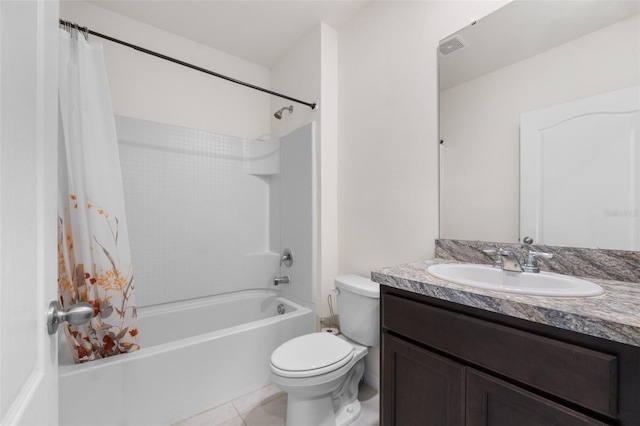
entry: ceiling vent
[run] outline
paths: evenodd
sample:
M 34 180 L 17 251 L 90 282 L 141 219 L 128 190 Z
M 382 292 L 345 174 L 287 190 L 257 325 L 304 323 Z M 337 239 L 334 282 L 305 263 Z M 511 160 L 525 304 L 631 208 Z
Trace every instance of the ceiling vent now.
M 467 47 L 468 46 L 460 36 L 456 35 L 448 39 L 442 41 L 439 45 L 439 51 L 441 55 L 446 56 L 450 55 Z

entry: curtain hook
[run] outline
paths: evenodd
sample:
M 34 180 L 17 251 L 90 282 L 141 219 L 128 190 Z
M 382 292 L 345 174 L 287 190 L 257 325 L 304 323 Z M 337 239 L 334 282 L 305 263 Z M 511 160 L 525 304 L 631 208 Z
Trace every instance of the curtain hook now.
M 87 42 L 89 41 L 89 31 L 87 26 L 83 27 L 82 29 L 84 37 Z

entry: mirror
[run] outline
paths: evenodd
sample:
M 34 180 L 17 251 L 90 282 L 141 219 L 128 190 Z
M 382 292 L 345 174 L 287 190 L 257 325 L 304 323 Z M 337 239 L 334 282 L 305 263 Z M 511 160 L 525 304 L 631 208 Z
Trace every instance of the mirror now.
M 440 238 L 517 243 L 523 237 L 520 233 L 520 120 L 522 114 L 640 85 L 640 2 L 604 0 L 596 1 L 533 1 L 517 0 L 442 40 L 438 50 L 440 97 Z M 546 244 L 629 250 L 639 250 L 632 247 L 602 247 L 598 241 L 583 240 L 579 243 L 568 241 L 534 241 L 535 244 Z M 598 160 L 598 167 L 615 169 L 617 164 L 607 164 L 603 158 Z M 621 210 L 640 221 L 638 209 Z M 568 223 L 579 219 L 566 215 L 559 220 Z M 590 193 L 589 197 L 600 197 L 598 193 Z M 636 208 L 640 200 L 634 200 Z

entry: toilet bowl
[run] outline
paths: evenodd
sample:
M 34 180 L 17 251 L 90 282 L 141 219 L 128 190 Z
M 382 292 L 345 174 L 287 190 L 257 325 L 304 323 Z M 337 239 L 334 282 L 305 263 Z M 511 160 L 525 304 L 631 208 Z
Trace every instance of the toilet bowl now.
M 297 337 L 284 343 L 275 350 L 271 357 L 271 380 L 288 394 L 286 426 L 345 426 L 354 422 L 360 415 L 361 407 L 357 398 L 359 385 L 364 373 L 364 358 L 368 352 L 367 346 L 376 346 L 379 342 L 379 285 L 363 277 L 349 275 L 336 278 L 336 287 L 338 291 L 338 309 L 343 334 L 338 336 L 324 332 L 313 333 Z

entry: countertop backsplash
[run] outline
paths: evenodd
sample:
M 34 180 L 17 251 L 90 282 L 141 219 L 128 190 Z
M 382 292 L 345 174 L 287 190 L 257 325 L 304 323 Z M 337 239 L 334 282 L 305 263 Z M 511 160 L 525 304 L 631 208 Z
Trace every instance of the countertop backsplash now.
M 607 250 L 554 246 L 458 240 L 438 239 L 435 243 L 435 258 L 479 264 L 492 264 L 495 256 L 484 253 L 482 249 L 495 249 L 500 248 L 513 250 L 521 255 L 531 250 L 550 253 L 554 255 L 552 259 L 538 259 L 538 264 L 541 270 L 580 277 L 640 283 L 640 251 Z

